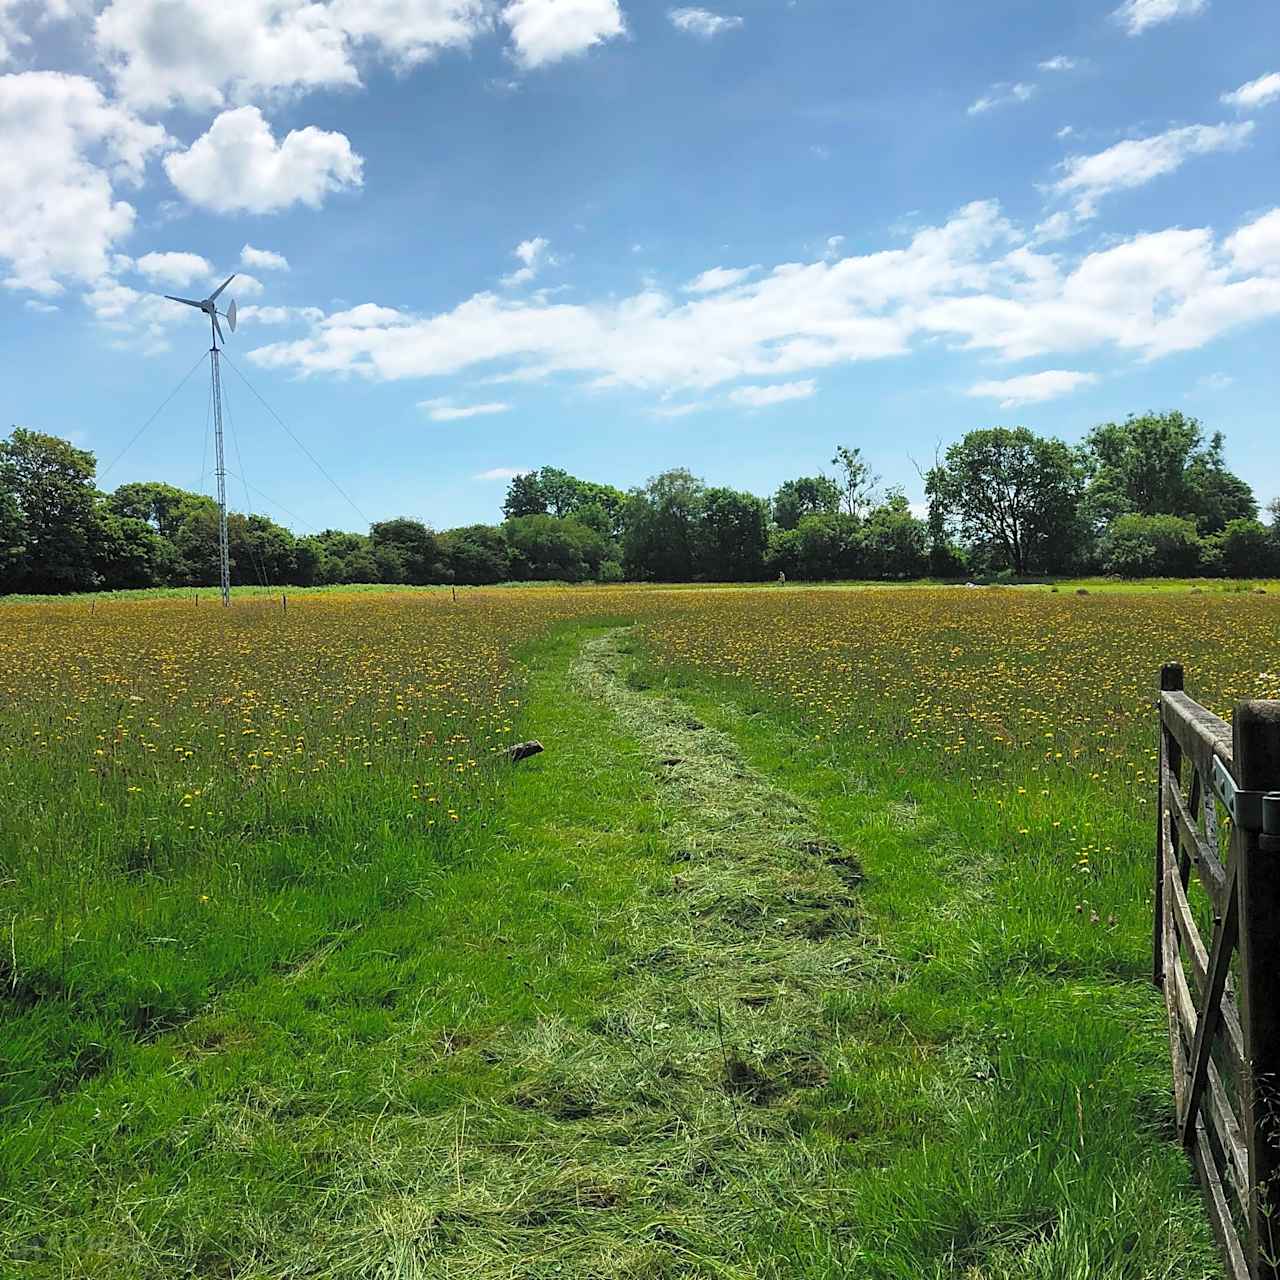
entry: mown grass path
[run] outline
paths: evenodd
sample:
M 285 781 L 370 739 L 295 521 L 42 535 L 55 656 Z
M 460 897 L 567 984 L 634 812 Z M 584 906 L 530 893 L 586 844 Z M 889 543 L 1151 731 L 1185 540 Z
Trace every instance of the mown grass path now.
M 401 904 L 329 939 L 269 977 L 229 992 L 182 1030 L 134 1048 L 107 1073 L 0 1137 L 0 1274 L 36 1277 L 512 1277 L 941 1280 L 1203 1280 L 1217 1271 L 1181 1155 L 1160 1126 L 1162 1084 L 1144 997 L 1125 979 L 1002 973 L 988 964 L 1003 869 L 945 839 L 946 788 L 921 779 L 911 803 L 865 759 L 818 754 L 746 692 L 692 679 L 664 687 L 623 626 L 565 627 L 529 654 L 533 679 L 519 728 L 549 748 L 513 771 L 503 808 L 451 866 L 429 865 Z

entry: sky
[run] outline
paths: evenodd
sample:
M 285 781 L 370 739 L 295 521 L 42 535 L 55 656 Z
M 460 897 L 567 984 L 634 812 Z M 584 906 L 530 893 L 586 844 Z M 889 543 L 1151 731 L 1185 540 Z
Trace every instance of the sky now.
M 968 429 L 1018 424 L 1071 441 L 1136 411 L 1179 409 L 1226 433 L 1228 461 L 1266 502 L 1280 493 L 1280 10 L 1272 0 L 977 0 L 973 3 L 739 0 L 709 8 L 608 0 L 0 0 L 0 398 L 8 423 L 66 436 L 97 455 L 102 488 L 144 478 L 211 490 L 207 333 L 201 316 L 161 295 L 203 296 L 230 274 L 240 319 L 224 368 L 231 501 L 305 532 L 408 514 L 441 528 L 498 518 L 508 477 L 547 464 L 626 489 L 671 466 L 765 495 L 787 478 L 829 468 L 835 445 L 859 446 L 883 481 L 922 498 L 919 470 Z

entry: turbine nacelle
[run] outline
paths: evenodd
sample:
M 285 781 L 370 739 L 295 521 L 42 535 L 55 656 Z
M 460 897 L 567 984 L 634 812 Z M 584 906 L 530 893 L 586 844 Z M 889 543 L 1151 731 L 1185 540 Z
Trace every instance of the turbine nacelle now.
M 235 277 L 234 273 L 204 300 L 196 300 L 170 295 L 164 295 L 167 299 L 179 302 L 200 310 L 210 318 L 216 343 L 224 340 L 217 320 L 220 315 L 227 320 L 230 329 L 233 333 L 236 328 L 236 304 L 234 300 L 230 300 L 226 312 L 218 312 L 215 301 Z

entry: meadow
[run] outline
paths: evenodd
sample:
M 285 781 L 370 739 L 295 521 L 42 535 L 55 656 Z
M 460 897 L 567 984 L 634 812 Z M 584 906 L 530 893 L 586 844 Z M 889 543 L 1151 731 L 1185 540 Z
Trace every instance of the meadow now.
M 28 1276 L 388 1276 L 1053 1277 L 1209 1277 L 1221 1274 L 1189 1169 L 1173 1135 L 1162 1002 L 1149 981 L 1155 750 L 1153 694 L 1161 662 L 1183 661 L 1189 693 L 1224 715 L 1239 697 L 1280 697 L 1280 595 L 1173 587 L 1115 593 L 1063 583 L 1058 589 L 545 588 L 355 592 L 241 594 L 229 611 L 189 595 L 3 604 L 0 616 L 0 1273 Z M 532 736 L 548 751 L 512 767 L 505 747 Z

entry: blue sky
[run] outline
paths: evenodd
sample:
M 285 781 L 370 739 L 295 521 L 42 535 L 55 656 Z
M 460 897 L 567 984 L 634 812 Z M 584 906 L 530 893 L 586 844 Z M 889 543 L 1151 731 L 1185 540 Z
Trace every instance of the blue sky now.
M 861 447 L 883 479 L 921 497 L 916 466 L 974 426 L 1020 423 L 1076 441 L 1094 424 L 1151 408 L 1178 408 L 1227 433 L 1229 459 L 1265 502 L 1280 494 L 1280 185 L 1280 11 L 1271 0 L 998 0 L 855 5 L 846 0 L 745 0 L 709 8 L 598 0 L 0 0 L 0 385 L 8 421 L 69 436 L 98 455 L 104 487 L 147 477 L 207 490 L 205 377 L 199 369 L 119 461 L 113 462 L 200 356 L 200 318 L 158 295 L 200 294 L 231 271 L 243 320 L 227 354 L 352 500 L 335 490 L 229 370 L 230 468 L 251 484 L 250 504 L 301 531 L 408 513 L 441 527 L 497 517 L 507 474 L 546 463 L 626 488 L 671 465 L 761 493 L 826 465 L 837 442 Z

